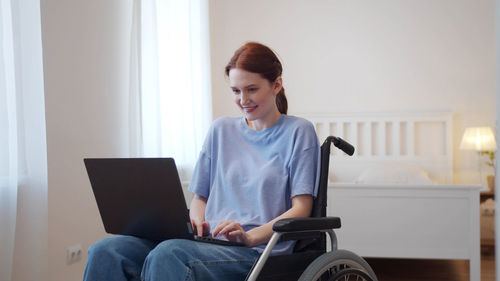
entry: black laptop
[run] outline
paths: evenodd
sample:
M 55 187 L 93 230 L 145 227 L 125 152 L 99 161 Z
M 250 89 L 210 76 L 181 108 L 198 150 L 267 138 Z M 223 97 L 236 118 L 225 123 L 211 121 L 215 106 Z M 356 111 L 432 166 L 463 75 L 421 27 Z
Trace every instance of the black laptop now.
M 209 237 L 200 237 L 193 234 L 188 211 L 174 159 L 170 158 L 88 158 L 84 161 L 97 204 L 106 232 L 113 234 L 131 235 L 156 241 L 161 241 L 174 238 L 181 238 L 234 246 L 243 246 L 243 244 Z

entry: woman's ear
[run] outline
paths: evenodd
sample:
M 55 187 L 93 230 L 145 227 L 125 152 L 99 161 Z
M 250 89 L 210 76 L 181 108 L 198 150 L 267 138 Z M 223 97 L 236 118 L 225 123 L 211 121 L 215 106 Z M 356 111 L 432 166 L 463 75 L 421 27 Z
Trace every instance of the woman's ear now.
M 282 78 L 281 76 L 277 78 L 276 79 L 273 84 L 273 92 L 275 96 L 280 92 L 283 86 L 282 83 Z

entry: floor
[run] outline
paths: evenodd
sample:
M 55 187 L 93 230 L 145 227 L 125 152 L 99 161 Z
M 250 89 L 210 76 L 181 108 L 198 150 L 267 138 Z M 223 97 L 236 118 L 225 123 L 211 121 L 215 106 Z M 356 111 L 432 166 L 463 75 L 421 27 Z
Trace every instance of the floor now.
M 366 259 L 376 273 L 378 280 L 383 281 L 421 281 L 425 280 L 440 281 L 469 281 L 469 266 L 468 261 L 436 260 L 397 259 L 375 259 Z M 483 253 L 481 257 L 481 281 L 495 281 L 495 258 L 494 253 Z

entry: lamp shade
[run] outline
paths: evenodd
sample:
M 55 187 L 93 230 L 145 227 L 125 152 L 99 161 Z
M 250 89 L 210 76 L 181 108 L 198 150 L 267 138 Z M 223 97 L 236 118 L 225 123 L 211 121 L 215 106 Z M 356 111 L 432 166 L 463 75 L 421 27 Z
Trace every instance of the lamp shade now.
M 490 127 L 470 127 L 465 130 L 460 146 L 460 149 L 465 150 L 488 151 L 496 151 L 496 143 L 494 134 Z

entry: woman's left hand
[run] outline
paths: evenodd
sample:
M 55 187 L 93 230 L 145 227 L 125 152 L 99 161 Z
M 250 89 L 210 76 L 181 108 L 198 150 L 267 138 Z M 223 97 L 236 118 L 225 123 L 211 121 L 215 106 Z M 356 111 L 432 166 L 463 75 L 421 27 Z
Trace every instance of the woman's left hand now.
M 229 241 L 234 241 L 243 243 L 247 246 L 250 247 L 254 246 L 252 242 L 251 236 L 245 231 L 240 224 L 231 220 L 223 221 L 218 224 L 212 232 L 212 236 L 215 237 L 220 234 L 224 235 Z

